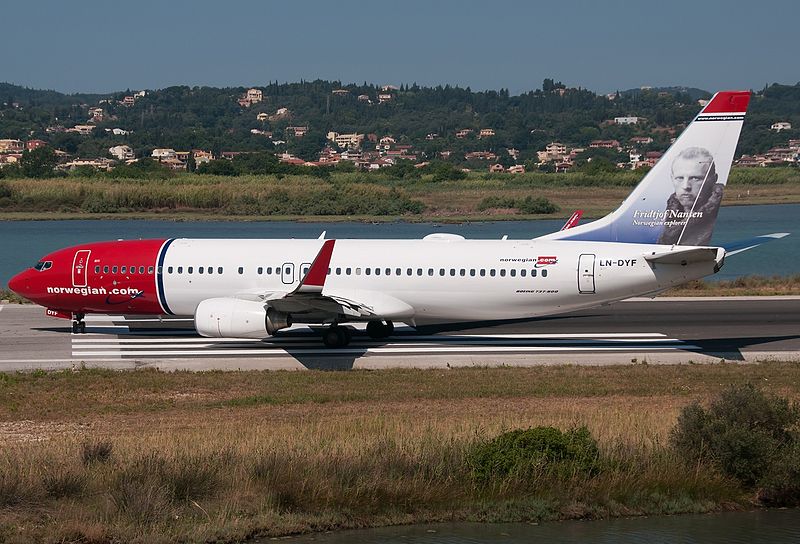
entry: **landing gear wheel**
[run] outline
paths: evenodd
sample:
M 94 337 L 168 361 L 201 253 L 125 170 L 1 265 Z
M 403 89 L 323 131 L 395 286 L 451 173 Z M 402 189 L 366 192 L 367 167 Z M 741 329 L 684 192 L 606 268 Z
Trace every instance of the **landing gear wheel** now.
M 392 321 L 388 321 L 384 322 L 375 320 L 367 323 L 366 331 L 369 337 L 375 339 L 382 339 L 391 335 L 395 329 Z
M 74 315 L 75 319 L 72 324 L 72 334 L 85 334 L 86 330 L 86 326 L 83 320 L 86 315 L 79 313 Z
M 322 335 L 323 342 L 326 347 L 333 348 L 343 347 L 349 344 L 351 336 L 349 329 L 337 325 L 333 325 L 323 332 L 323 337 Z

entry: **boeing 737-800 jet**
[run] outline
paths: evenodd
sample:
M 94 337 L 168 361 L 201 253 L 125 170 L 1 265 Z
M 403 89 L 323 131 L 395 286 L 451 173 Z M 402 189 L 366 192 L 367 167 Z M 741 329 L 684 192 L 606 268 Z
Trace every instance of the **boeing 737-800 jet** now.
M 13 291 L 45 307 L 49 315 L 74 319 L 72 332 L 84 332 L 85 313 L 154 314 L 192 316 L 198 333 L 210 337 L 264 338 L 296 323 L 325 323 L 323 342 L 330 347 L 347 345 L 351 337 L 347 322 L 367 322 L 367 333 L 375 339 L 392 335 L 394 321 L 413 326 L 459 322 L 534 318 L 598 306 L 633 296 L 653 293 L 718 272 L 726 256 L 785 234 L 765 235 L 737 246 L 713 247 L 709 243 L 750 97 L 749 91 L 717 93 L 615 212 L 599 220 L 570 228 L 531 240 L 467 240 L 457 235 L 433 234 L 419 240 L 288 240 L 172 239 L 115 241 L 84 244 L 47 254 L 36 266 L 17 275 L 8 284 Z

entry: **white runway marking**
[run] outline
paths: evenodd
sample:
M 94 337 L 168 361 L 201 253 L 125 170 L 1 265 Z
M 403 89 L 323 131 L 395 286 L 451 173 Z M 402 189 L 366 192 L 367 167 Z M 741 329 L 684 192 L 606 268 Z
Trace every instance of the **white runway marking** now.
M 357 333 L 364 325 L 358 325 L 351 345 L 345 348 L 329 349 L 322 346 L 318 334 L 308 326 L 296 326 L 276 337 L 264 339 L 202 338 L 192 331 L 168 331 L 143 330 L 129 331 L 126 326 L 97 327 L 87 335 L 72 335 L 72 356 L 77 359 L 96 360 L 105 359 L 142 358 L 251 357 L 265 357 L 272 358 L 305 356 L 350 357 L 367 357 L 371 355 L 426 355 L 468 353 L 484 354 L 598 352 L 697 350 L 701 348 L 660 333 L 593 333 L 533 334 L 427 335 L 413 334 L 413 329 L 403 327 L 411 334 L 397 334 L 385 340 L 374 340 Z M 99 323 L 126 323 L 121 319 L 103 317 L 92 321 Z

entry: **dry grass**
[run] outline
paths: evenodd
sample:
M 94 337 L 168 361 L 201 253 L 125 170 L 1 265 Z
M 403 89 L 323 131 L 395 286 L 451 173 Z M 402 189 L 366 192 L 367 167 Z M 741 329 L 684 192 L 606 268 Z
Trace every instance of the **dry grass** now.
M 790 276 L 745 276 L 733 280 L 711 281 L 696 280 L 665 292 L 664 296 L 775 296 L 800 295 L 800 274 Z
M 443 519 L 507 521 L 710 510 L 747 501 L 740 489 L 712 470 L 687 471 L 665 445 L 680 408 L 696 399 L 704 401 L 731 383 L 755 382 L 793 399 L 800 397 L 800 369 L 796 365 L 772 363 L 759 365 L 494 368 L 339 372 L 224 372 L 186 373 L 86 371 L 58 373 L 0 374 L 0 540 L 105 541 L 147 542 L 233 540 L 257 534 L 267 535 Z M 477 485 L 464 460 L 472 445 L 509 429 L 548 425 L 564 429 L 585 424 L 598 441 L 606 468 L 598 476 L 541 474 L 533 478 L 514 478 Z

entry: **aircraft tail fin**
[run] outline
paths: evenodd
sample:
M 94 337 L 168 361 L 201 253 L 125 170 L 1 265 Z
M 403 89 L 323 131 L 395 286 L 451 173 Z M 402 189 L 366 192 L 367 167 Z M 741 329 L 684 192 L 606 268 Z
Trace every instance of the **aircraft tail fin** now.
M 750 97 L 750 91 L 727 91 L 716 93 L 670 148 L 640 182 L 618 209 L 600 220 L 547 235 L 541 239 L 578 240 L 701 246 L 709 245 L 722 196 L 728 177 Z

